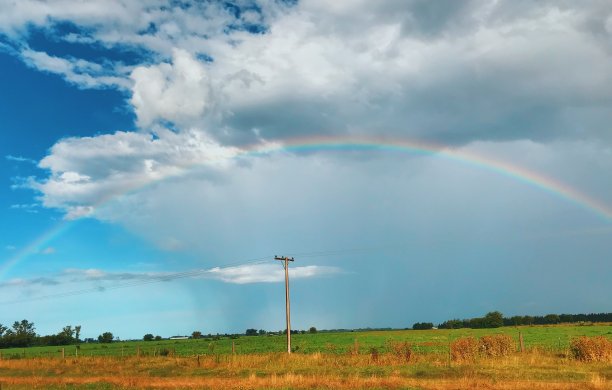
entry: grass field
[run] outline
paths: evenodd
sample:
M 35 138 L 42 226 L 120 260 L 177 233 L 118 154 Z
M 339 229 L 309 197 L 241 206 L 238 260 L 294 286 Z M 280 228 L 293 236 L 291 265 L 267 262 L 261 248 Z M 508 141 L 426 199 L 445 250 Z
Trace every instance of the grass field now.
M 284 353 L 285 336 L 243 336 L 237 339 L 156 341 L 148 342 L 118 342 L 107 345 L 85 344 L 80 347 L 79 356 L 75 356 L 75 346 L 65 347 L 65 359 L 61 359 L 61 347 L 2 350 L 3 357 L 0 361 L 0 385 L 2 390 L 39 388 L 60 389 L 169 388 L 231 388 L 235 389 L 274 388 L 288 389 L 293 388 L 388 388 L 445 390 L 474 388 L 497 389 L 612 389 L 612 366 L 610 362 L 586 363 L 573 360 L 568 350 L 570 338 L 584 335 L 612 337 L 612 325 L 595 325 L 591 326 L 543 326 L 473 330 L 385 331 L 305 334 L 293 336 L 293 342 L 299 351 L 289 356 Z M 480 336 L 501 333 L 511 335 L 517 342 L 519 330 L 523 335 L 527 351 L 500 358 L 481 358 L 469 363 L 449 362 L 448 341 L 467 336 Z M 414 347 L 410 361 L 392 352 L 391 344 L 407 340 Z M 231 354 L 232 341 L 237 353 Z M 139 358 L 135 355 L 138 347 L 141 353 Z
M 596 336 L 603 335 L 612 338 L 612 325 L 588 325 L 584 326 L 566 325 L 536 326 L 506 327 L 494 329 L 468 329 L 416 331 L 408 330 L 303 334 L 292 335 L 292 346 L 299 353 L 320 353 L 342 354 L 357 348 L 359 353 L 369 353 L 371 348 L 376 348 L 382 353 L 386 352 L 390 341 L 407 341 L 413 344 L 413 350 L 418 353 L 447 353 L 449 342 L 455 339 L 468 336 L 478 337 L 491 334 L 508 334 L 518 342 L 518 333 L 522 332 L 526 349 L 535 347 L 550 351 L 563 351 L 567 349 L 571 338 L 581 336 Z M 109 344 L 81 344 L 78 353 L 75 346 L 65 346 L 65 356 L 135 356 L 139 347 L 142 355 L 157 355 L 159 351 L 166 350 L 172 355 L 181 356 L 228 354 L 232 352 L 232 342 L 237 354 L 245 354 L 281 352 L 286 350 L 286 336 L 241 336 L 235 339 L 224 337 L 217 339 L 207 338 L 183 340 L 137 341 L 114 342 Z M 62 347 L 32 347 L 24 349 L 8 349 L 0 350 L 4 358 L 19 357 L 60 357 Z

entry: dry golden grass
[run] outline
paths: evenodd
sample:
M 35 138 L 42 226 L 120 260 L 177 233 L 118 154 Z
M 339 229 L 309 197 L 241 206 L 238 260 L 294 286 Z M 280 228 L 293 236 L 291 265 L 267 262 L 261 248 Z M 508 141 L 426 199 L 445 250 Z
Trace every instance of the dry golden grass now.
M 579 360 L 589 362 L 589 361 L 600 362 L 608 362 L 612 363 L 612 341 L 605 337 L 601 336 L 599 337 L 580 337 L 572 340 L 570 347 L 573 357 Z
M 475 361 L 478 355 L 479 349 L 479 343 L 477 339 L 473 337 L 465 337 L 453 341 L 450 346 L 451 356 L 454 361 L 463 362 L 470 362 Z
M 40 388 L 45 389 L 81 388 L 85 389 L 138 388 L 165 389 L 169 388 L 252 389 L 355 389 L 388 388 L 445 390 L 462 389 L 485 389 L 498 390 L 521 389 L 563 390 L 586 389 L 611 389 L 612 369 L 610 364 L 598 362 L 583 362 L 563 356 L 537 351 L 494 358 L 478 358 L 472 362 L 454 363 L 449 366 L 448 355 L 411 353 L 409 362 L 406 361 L 404 346 L 400 346 L 397 353 L 380 353 L 375 360 L 368 354 L 285 354 L 226 355 L 191 357 L 148 357 L 138 358 L 102 357 L 70 359 L 34 359 L 0 360 L 0 381 L 3 390 Z
M 513 339 L 509 335 L 496 335 L 484 336 L 480 338 L 480 348 L 483 354 L 488 357 L 498 357 L 507 356 L 514 352 L 515 348 Z

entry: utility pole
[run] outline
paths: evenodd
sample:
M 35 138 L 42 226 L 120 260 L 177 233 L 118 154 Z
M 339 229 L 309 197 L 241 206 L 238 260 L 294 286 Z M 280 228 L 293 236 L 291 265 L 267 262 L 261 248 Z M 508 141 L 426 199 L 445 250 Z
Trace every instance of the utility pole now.
M 283 265 L 285 272 L 285 281 L 286 303 L 286 319 L 287 341 L 287 351 L 289 355 L 291 352 L 291 337 L 290 314 L 290 308 L 289 287 L 288 261 L 294 261 L 294 258 L 290 258 L 285 256 L 275 256 L 275 260 L 283 261 Z

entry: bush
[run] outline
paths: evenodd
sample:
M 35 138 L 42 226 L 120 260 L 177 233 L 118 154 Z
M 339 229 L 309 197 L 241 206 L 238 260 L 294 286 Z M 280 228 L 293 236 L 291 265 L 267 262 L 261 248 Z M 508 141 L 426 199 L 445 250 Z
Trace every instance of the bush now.
M 490 336 L 484 336 L 480 338 L 480 347 L 483 354 L 488 357 L 495 357 L 506 356 L 513 352 L 515 348 L 514 341 L 510 336 L 506 335 L 492 335 Z
M 453 360 L 461 362 L 468 361 L 474 361 L 478 355 L 479 347 L 479 343 L 477 339 L 473 337 L 467 337 L 465 338 L 460 338 L 452 342 L 450 346 L 451 352 L 451 356 Z
M 612 361 L 612 341 L 604 336 L 590 337 L 583 336 L 572 340 L 570 344 L 570 349 L 573 357 L 578 360 L 588 362 L 596 361 L 603 362 L 608 362 Z

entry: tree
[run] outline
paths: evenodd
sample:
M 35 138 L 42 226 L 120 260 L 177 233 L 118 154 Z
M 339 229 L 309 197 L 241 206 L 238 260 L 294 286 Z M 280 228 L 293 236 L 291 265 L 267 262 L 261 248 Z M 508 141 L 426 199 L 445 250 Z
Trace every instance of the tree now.
M 259 335 L 266 335 L 267 333 L 264 329 L 260 329 L 258 332 Z
M 34 324 L 24 319 L 25 320 L 19 321 L 15 321 L 13 325 L 11 330 L 6 331 L 7 335 L 5 337 L 10 338 L 9 343 L 16 347 L 27 347 L 32 345 L 36 337 L 35 329 Z
M 317 331 L 316 327 L 313 326 L 309 328 L 309 333 L 313 333 L 311 334 L 317 333 Z
M 192 332 L 192 338 L 194 339 L 198 339 L 202 337 L 202 332 L 200 331 L 196 331 Z
M 71 325 L 69 325 L 64 327 L 60 333 L 60 335 L 64 336 L 67 339 L 71 339 L 73 338 L 74 330 L 73 330 Z
M 256 331 L 258 330 L 250 328 L 248 329 L 247 329 L 245 333 L 247 337 L 248 336 L 256 336 L 258 332 Z
M 544 317 L 544 319 L 546 324 L 557 324 L 561 322 L 560 320 L 560 316 L 555 314 L 549 314 Z
M 143 337 L 143 340 L 146 341 L 153 341 L 154 337 L 153 334 L 149 334 L 151 333 L 147 334 L 146 333 Z
M 103 343 L 111 343 L 113 340 L 113 334 L 110 332 L 104 332 L 104 333 L 98 336 L 98 342 Z
M 502 327 L 503 325 L 503 315 L 502 313 L 498 311 L 493 311 L 495 312 L 490 312 L 486 314 L 483 320 L 483 323 L 484 327 L 491 328 L 495 328 Z
M 157 335 L 155 337 L 155 341 L 159 341 L 162 340 L 161 336 Z
M 428 330 L 433 328 L 433 323 L 414 323 L 412 329 L 415 330 Z
M 75 334 L 76 342 L 79 343 L 80 341 L 81 325 L 76 325 L 74 331 L 75 329 Z
M 463 321 L 458 319 L 453 319 L 444 322 L 438 326 L 441 329 L 458 329 L 463 327 Z

